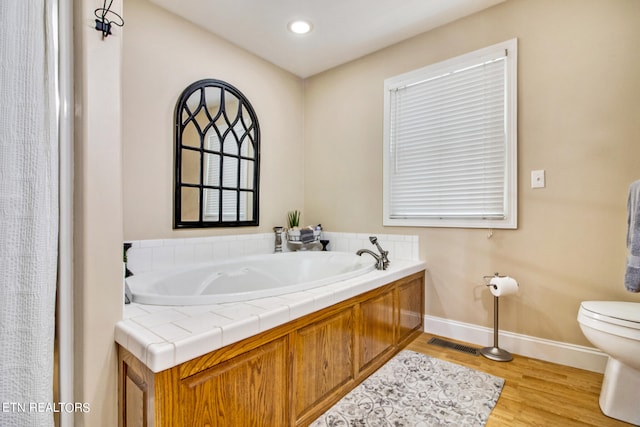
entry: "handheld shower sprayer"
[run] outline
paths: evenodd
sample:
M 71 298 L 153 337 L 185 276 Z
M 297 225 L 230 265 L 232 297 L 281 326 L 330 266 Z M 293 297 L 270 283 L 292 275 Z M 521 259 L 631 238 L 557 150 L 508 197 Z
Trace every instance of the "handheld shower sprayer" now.
M 378 251 L 382 254 L 383 254 L 387 251 L 384 251 L 378 243 L 377 241 L 377 237 L 375 236 L 370 236 L 369 239 L 371 243 L 377 247 Z

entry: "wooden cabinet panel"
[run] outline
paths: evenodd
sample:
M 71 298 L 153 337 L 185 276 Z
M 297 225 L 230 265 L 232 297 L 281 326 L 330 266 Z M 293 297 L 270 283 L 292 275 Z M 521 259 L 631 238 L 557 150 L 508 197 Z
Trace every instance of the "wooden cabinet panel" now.
M 185 426 L 284 426 L 288 424 L 288 399 L 286 338 L 281 338 L 180 381 L 182 398 L 181 407 Z
M 295 332 L 293 377 L 294 387 L 296 418 L 300 418 L 320 401 L 336 391 L 354 378 L 353 359 L 353 329 L 354 321 L 353 310 L 346 310 L 321 321 L 314 323 Z
M 414 331 L 418 330 L 422 330 L 424 306 L 423 277 L 418 277 L 402 285 L 398 286 L 398 308 L 399 312 L 398 331 L 398 338 L 397 343 L 399 344 L 409 338 Z
M 147 394 L 148 389 L 144 381 L 131 370 L 126 370 L 124 377 L 124 398 L 125 412 L 126 416 L 123 421 L 125 427 L 147 427 L 147 416 L 146 412 Z
M 124 348 L 119 349 L 119 381 L 120 427 L 229 426 L 282 427 L 307 425 L 406 345 L 422 329 L 424 289 L 424 273 L 420 272 L 365 293 L 207 354 L 162 372 L 154 373 Z
M 156 376 L 140 361 L 124 349 L 119 348 L 119 374 L 118 378 L 119 402 L 120 411 L 118 425 L 120 427 L 150 427 L 155 425 L 155 411 L 154 413 Z
M 394 340 L 394 304 L 393 291 L 391 290 L 375 298 L 365 301 L 360 304 L 360 316 L 359 323 L 360 327 L 359 344 L 359 371 L 363 370 L 374 360 L 385 352 L 393 350 Z

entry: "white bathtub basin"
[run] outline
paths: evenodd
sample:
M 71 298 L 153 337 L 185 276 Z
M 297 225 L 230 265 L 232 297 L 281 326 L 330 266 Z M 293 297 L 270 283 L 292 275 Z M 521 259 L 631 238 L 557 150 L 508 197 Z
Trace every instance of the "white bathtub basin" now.
M 133 295 L 133 302 L 154 305 L 197 305 L 244 301 L 306 290 L 359 276 L 375 269 L 375 262 L 372 257 L 340 252 L 293 252 L 287 253 L 251 256 L 207 263 L 193 264 L 133 275 L 125 280 Z

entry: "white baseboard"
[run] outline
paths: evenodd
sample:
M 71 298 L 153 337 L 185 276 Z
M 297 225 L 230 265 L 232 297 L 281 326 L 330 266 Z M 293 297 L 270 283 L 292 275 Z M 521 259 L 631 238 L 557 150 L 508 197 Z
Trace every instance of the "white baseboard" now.
M 499 331 L 498 346 L 514 354 L 587 370 L 600 373 L 604 373 L 607 360 L 607 355 L 595 348 L 587 347 L 503 331 Z M 424 315 L 424 328 L 425 332 L 484 347 L 493 346 L 494 340 L 493 328 L 489 328 L 467 323 L 460 322 L 434 316 Z

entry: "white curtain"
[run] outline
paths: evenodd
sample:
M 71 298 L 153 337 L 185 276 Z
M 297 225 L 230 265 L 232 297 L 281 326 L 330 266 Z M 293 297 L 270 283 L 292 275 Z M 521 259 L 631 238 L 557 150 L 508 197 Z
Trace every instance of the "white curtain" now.
M 0 367 L 0 426 L 53 426 L 53 414 L 50 409 L 52 401 L 54 326 L 57 264 L 58 213 L 58 144 L 56 120 L 56 68 L 52 26 L 53 10 L 50 0 L 1 0 L 0 5 Z

